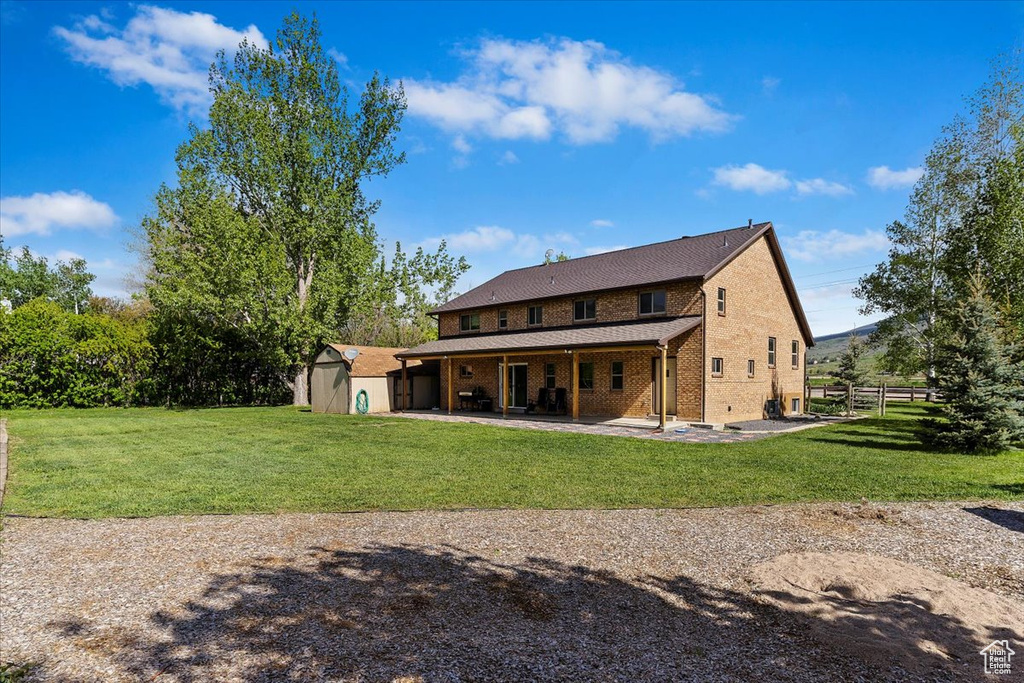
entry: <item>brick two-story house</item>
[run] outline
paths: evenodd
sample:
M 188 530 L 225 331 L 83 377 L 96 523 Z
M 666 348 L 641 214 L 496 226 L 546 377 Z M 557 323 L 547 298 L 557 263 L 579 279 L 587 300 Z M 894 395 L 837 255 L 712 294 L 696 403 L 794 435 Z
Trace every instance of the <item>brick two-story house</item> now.
M 805 350 L 814 342 L 771 222 L 732 229 L 506 272 L 433 310 L 439 325 L 439 339 L 396 354 L 400 360 L 441 360 L 440 405 L 450 412 L 458 406 L 459 392 L 477 390 L 494 398 L 491 409 L 506 414 L 532 407 L 546 388 L 563 398 L 564 411 L 575 419 L 584 416 L 674 417 L 683 421 L 721 423 L 760 418 L 775 410 L 786 414 L 802 412 Z

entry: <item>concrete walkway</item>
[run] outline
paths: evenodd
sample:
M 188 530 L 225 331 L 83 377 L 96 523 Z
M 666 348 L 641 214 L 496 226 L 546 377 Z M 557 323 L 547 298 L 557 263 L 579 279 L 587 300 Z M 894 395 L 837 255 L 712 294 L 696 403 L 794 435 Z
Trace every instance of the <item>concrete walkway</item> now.
M 391 417 L 428 420 L 455 423 L 473 423 L 494 426 L 572 433 L 627 437 L 687 443 L 730 443 L 750 441 L 767 437 L 769 433 L 748 433 L 733 431 L 719 431 L 688 427 L 683 423 L 669 423 L 664 433 L 657 431 L 657 422 L 640 419 L 619 418 L 596 422 L 576 422 L 557 416 L 544 417 L 520 415 L 506 418 L 485 413 L 466 413 L 449 415 L 440 411 L 409 411 L 402 413 L 391 413 Z

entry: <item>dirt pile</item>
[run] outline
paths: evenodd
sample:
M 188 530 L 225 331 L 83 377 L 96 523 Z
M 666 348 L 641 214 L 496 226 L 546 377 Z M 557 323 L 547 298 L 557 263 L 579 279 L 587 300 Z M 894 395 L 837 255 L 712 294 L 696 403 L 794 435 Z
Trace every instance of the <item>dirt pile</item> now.
M 896 665 L 916 674 L 934 673 L 936 669 L 968 675 L 978 675 L 981 665 L 980 649 L 998 638 L 1024 643 L 1024 605 L 1012 599 L 964 583 L 932 571 L 881 556 L 853 553 L 800 553 L 783 555 L 752 568 L 750 577 L 761 600 L 806 619 L 809 632 L 823 644 L 841 649 L 866 663 L 886 668 Z

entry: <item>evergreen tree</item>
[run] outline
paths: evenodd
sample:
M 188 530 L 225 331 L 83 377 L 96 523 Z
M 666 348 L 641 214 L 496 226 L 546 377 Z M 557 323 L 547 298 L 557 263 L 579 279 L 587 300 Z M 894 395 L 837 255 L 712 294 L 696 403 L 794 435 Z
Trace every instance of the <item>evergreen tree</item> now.
M 850 334 L 846 349 L 840 357 L 838 368 L 830 374 L 847 386 L 856 386 L 865 382 L 867 372 L 862 369 L 860 364 L 865 345 L 856 334 Z
M 941 410 L 946 421 L 929 420 L 923 439 L 932 445 L 953 451 L 969 453 L 989 453 L 1004 450 L 1013 443 L 1024 439 L 1024 365 L 1018 358 L 1008 337 L 1000 327 L 997 309 L 986 293 L 978 275 L 973 278 L 970 294 L 956 308 L 951 318 L 952 330 L 937 356 L 939 387 L 946 401 Z

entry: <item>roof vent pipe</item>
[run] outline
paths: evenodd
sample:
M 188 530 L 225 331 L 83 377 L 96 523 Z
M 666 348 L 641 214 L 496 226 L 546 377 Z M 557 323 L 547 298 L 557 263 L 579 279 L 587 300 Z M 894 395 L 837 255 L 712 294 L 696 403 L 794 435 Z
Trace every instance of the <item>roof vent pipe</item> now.
M 727 237 L 727 235 L 723 235 L 723 242 L 722 247 L 728 247 L 729 245 Z
M 752 228 L 753 223 L 752 219 L 749 219 L 748 217 L 748 229 Z

